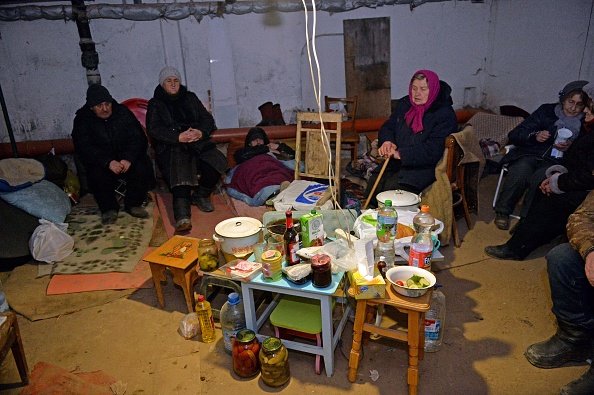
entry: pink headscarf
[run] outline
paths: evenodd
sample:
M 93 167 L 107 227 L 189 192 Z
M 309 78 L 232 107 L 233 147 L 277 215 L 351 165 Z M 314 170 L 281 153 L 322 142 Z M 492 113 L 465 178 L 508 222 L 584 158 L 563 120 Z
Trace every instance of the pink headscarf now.
M 410 126 L 415 134 L 421 132 L 424 128 L 422 122 L 425 110 L 434 102 L 438 95 L 440 90 L 440 83 L 437 74 L 429 70 L 418 70 L 413 76 L 413 78 L 419 74 L 423 74 L 426 76 L 429 88 L 429 94 L 428 101 L 422 105 L 416 105 L 413 100 L 412 93 L 412 80 L 409 86 L 409 98 L 411 105 L 411 107 L 405 115 L 405 120 L 407 125 Z

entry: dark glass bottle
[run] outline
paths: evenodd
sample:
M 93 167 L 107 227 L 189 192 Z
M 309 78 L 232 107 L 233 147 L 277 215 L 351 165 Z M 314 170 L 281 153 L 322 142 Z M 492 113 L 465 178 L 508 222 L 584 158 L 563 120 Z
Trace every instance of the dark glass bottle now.
M 378 262 L 377 261 L 377 266 L 378 270 L 384 279 L 386 278 L 387 266 L 387 264 L 385 260 L 386 259 L 384 256 L 380 256 L 380 258 Z
M 284 235 L 285 248 L 286 254 L 285 254 L 287 266 L 295 265 L 300 263 L 299 255 L 298 257 L 297 252 L 300 247 L 300 240 L 299 233 L 294 229 L 293 222 L 292 212 L 287 210 L 286 215 L 286 229 Z

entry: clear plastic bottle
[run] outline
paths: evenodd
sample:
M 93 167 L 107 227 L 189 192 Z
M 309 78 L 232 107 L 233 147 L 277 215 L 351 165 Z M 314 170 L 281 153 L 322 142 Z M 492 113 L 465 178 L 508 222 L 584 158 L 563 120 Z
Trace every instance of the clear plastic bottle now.
M 9 309 L 9 307 L 8 302 L 7 302 L 5 293 L 3 292 L 1 280 L 0 282 L 0 313 L 3 312 L 8 311 Z
M 443 337 L 445 326 L 446 304 L 445 295 L 438 289 L 441 285 L 436 285 L 433 292 L 430 310 L 425 313 L 425 319 L 424 323 L 425 327 L 425 341 L 424 352 L 435 352 L 439 350 L 442 344 Z
M 206 343 L 212 342 L 216 340 L 216 336 L 213 317 L 211 307 L 209 302 L 205 300 L 204 295 L 198 295 L 196 306 L 196 311 L 200 324 L 201 331 L 202 341 Z
M 386 200 L 384 206 L 378 211 L 376 227 L 376 234 L 378 242 L 375 259 L 376 257 L 376 262 L 380 256 L 383 256 L 386 263 L 386 270 L 387 270 L 394 266 L 395 256 L 394 242 L 397 228 L 398 215 L 394 207 L 392 207 L 392 200 Z
M 223 334 L 225 351 L 230 355 L 232 354 L 232 338 L 235 338 L 237 334 L 240 330 L 246 329 L 246 323 L 243 303 L 238 293 L 234 292 L 228 295 L 228 300 L 221 309 L 220 314 L 220 321 Z
M 413 218 L 413 225 L 416 232 L 412 240 L 409 253 L 409 265 L 430 270 L 431 266 L 431 257 L 433 249 L 433 241 L 431 237 L 431 230 L 436 221 L 429 212 L 429 206 L 423 205 L 420 212 Z

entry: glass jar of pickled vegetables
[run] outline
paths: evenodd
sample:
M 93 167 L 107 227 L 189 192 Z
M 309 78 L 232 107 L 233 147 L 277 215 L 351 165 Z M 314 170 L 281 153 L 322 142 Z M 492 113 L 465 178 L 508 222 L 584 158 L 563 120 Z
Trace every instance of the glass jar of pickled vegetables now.
M 236 374 L 241 377 L 251 377 L 257 374 L 260 370 L 260 364 L 258 356 L 260 348 L 260 344 L 253 330 L 246 329 L 238 332 L 233 342 L 232 352 L 233 358 L 233 369 Z
M 290 371 L 288 357 L 288 352 L 286 348 L 282 343 L 281 340 L 275 337 L 269 337 L 263 341 L 259 357 L 261 368 L 261 376 L 265 384 L 272 387 L 279 387 L 286 383 L 290 377 Z
M 198 258 L 200 270 L 209 272 L 217 269 L 218 265 L 218 249 L 216 244 L 213 239 L 202 239 L 199 242 L 197 253 L 198 251 Z

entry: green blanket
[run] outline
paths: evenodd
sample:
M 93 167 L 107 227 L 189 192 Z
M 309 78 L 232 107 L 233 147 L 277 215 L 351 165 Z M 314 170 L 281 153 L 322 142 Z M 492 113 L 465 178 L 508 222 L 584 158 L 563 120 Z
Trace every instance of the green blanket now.
M 120 212 L 116 223 L 111 225 L 102 225 L 98 208 L 81 207 L 75 206 L 66 220 L 68 224 L 68 232 L 74 239 L 74 249 L 72 254 L 62 261 L 54 263 L 52 274 L 96 273 L 115 272 L 132 272 L 137 263 L 141 260 L 150 242 L 153 230 L 153 218 L 142 219 L 133 217 L 124 212 Z M 152 202 L 145 208 L 149 213 L 153 213 L 153 204 Z

